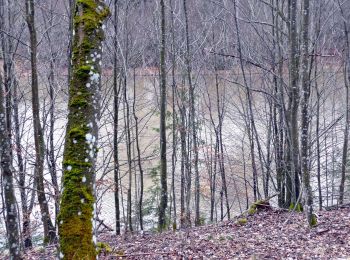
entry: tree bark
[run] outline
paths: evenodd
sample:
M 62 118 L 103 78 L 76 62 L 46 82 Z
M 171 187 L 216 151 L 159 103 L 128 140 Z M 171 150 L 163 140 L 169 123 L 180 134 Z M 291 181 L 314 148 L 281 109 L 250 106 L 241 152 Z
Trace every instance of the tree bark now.
M 4 190 L 6 217 L 5 221 L 7 234 L 7 240 L 11 259 L 21 259 L 20 254 L 19 226 L 19 221 L 17 211 L 17 204 L 15 194 L 14 185 L 14 181 L 12 169 L 12 161 L 10 139 L 8 134 L 10 130 L 7 126 L 6 117 L 6 110 L 4 105 L 5 101 L 4 95 L 5 91 L 3 88 L 1 73 L 0 76 L 0 159 L 2 174 L 2 182 Z M 0 2 L 0 7 L 2 5 L 1 0 Z
M 298 123 L 298 114 L 300 97 L 298 84 L 299 80 L 299 66 L 300 54 L 298 48 L 297 16 L 298 7 L 297 2 L 299 0 L 291 0 L 289 8 L 290 15 L 289 22 L 289 42 L 290 48 L 289 52 L 290 58 L 289 70 L 290 80 L 289 92 L 290 97 L 289 114 L 288 112 L 289 120 L 289 132 L 288 136 L 290 163 L 290 186 L 287 190 L 290 192 L 291 204 L 295 205 L 297 198 L 299 194 L 299 171 L 300 167 L 299 162 L 299 143 L 298 130 L 299 132 Z
M 94 196 L 96 171 L 95 170 L 95 163 L 97 151 L 99 108 L 99 91 L 101 82 L 102 42 L 105 36 L 101 26 L 110 12 L 102 0 L 78 0 L 73 14 L 74 18 L 74 34 L 72 54 L 72 77 L 70 82 L 68 107 L 69 111 L 65 142 L 63 161 L 63 178 L 62 182 L 64 188 L 61 199 L 60 213 L 58 219 L 60 242 L 60 259 L 96 259 L 96 238 L 93 234 L 93 226 L 95 210 L 95 200 Z
M 56 233 L 54 225 L 52 223 L 49 210 L 48 203 L 45 192 L 44 179 L 44 168 L 45 150 L 44 135 L 41 123 L 40 114 L 39 89 L 37 61 L 37 44 L 38 46 L 35 24 L 35 8 L 33 0 L 26 0 L 26 20 L 29 31 L 30 39 L 30 47 L 32 82 L 31 81 L 32 93 L 32 105 L 33 123 L 34 131 L 35 153 L 35 175 L 37 186 L 37 193 L 42 219 L 44 230 L 44 243 L 53 243 L 56 237 Z
M 302 58 L 302 87 L 303 91 L 302 102 L 302 110 L 301 123 L 302 127 L 301 140 L 301 160 L 302 172 L 304 188 L 306 205 L 306 209 L 307 219 L 310 227 L 316 225 L 316 219 L 313 213 L 313 198 L 312 189 L 310 181 L 309 159 L 309 136 L 310 114 L 309 109 L 310 87 L 309 61 L 309 36 L 310 4 L 309 0 L 303 0 L 302 30 L 302 40 L 301 44 Z
M 119 124 L 119 114 L 120 98 L 121 84 L 118 84 L 118 57 L 117 53 L 118 45 L 117 39 L 118 35 L 118 0 L 114 0 L 114 33 L 115 33 L 113 42 L 114 46 L 113 61 L 113 79 L 114 101 L 114 141 L 113 145 L 114 165 L 114 186 L 115 190 L 114 191 L 115 209 L 116 229 L 116 234 L 120 236 L 121 228 L 120 212 L 119 185 L 120 174 L 119 166 L 120 168 L 119 161 L 119 148 L 118 146 L 119 142 L 118 138 Z
M 345 183 L 346 179 L 346 167 L 348 159 L 348 150 L 349 134 L 350 112 L 349 96 L 350 68 L 350 49 L 349 34 L 348 23 L 345 17 L 343 9 L 341 5 L 338 0 L 338 3 L 343 19 L 344 32 L 346 40 L 346 51 L 345 49 L 346 55 L 345 68 L 344 73 L 345 77 L 344 81 L 346 90 L 346 94 L 345 123 L 344 134 L 343 151 L 342 155 L 341 174 L 341 178 L 339 188 L 339 200 L 338 202 L 341 206 L 344 202 Z
M 161 35 L 160 58 L 160 84 L 161 82 L 160 90 L 161 94 L 160 99 L 160 175 L 161 189 L 159 211 L 158 229 L 161 231 L 165 229 L 167 224 L 166 221 L 166 211 L 168 198 L 167 185 L 167 162 L 166 153 L 167 149 L 166 138 L 166 104 L 167 100 L 166 85 L 166 69 L 165 65 L 166 39 L 166 26 L 165 7 L 164 0 L 160 0 L 161 12 Z

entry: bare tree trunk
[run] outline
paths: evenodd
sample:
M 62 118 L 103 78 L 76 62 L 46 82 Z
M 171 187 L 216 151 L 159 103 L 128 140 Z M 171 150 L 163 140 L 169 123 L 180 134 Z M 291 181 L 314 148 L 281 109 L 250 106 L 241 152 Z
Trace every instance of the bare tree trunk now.
M 170 0 L 171 12 L 171 23 L 172 45 L 172 69 L 171 73 L 172 77 L 172 119 L 173 126 L 172 127 L 172 140 L 173 144 L 172 151 L 172 179 L 171 183 L 172 191 L 173 215 L 173 229 L 177 229 L 177 214 L 175 184 L 175 176 L 177 156 L 177 128 L 178 126 L 176 108 L 176 81 L 175 77 L 176 63 L 175 42 L 174 13 L 172 0 Z
M 339 199 L 338 203 L 341 205 L 344 201 L 345 182 L 346 178 L 346 167 L 348 159 L 348 152 L 349 128 L 350 114 L 349 93 L 350 71 L 350 52 L 349 33 L 348 24 L 344 14 L 343 8 L 338 0 L 339 9 L 340 8 L 343 19 L 344 32 L 346 39 L 346 55 L 345 68 L 344 73 L 345 77 L 344 81 L 346 90 L 346 100 L 345 123 L 344 135 L 343 150 L 342 158 L 341 173 L 341 179 L 339 189 Z
M 10 130 L 7 125 L 6 116 L 7 112 L 4 105 L 5 101 L 4 93 L 6 93 L 2 86 L 4 86 L 3 81 L 1 74 L 0 75 L 0 155 L 2 175 L 2 183 L 4 187 L 4 191 L 6 215 L 5 224 L 6 222 L 7 239 L 11 259 L 21 259 L 20 254 L 19 222 L 17 210 L 17 204 L 15 194 L 14 185 L 14 181 L 12 169 L 12 164 L 11 147 L 9 133 Z M 0 0 L 0 7 L 4 6 Z M 2 27 L 0 24 L 0 30 Z
M 319 89 L 319 87 L 318 80 L 315 80 L 316 100 L 316 123 L 315 121 L 316 127 L 315 131 L 316 137 L 316 145 L 317 169 L 317 173 L 318 195 L 319 209 L 321 212 L 323 205 L 322 189 L 321 174 L 321 147 L 320 124 L 320 109 L 321 95 L 322 95 Z M 319 36 L 321 28 L 321 23 L 323 3 L 324 2 L 320 1 L 318 17 L 316 25 L 316 35 L 315 44 L 313 52 L 314 55 L 318 48 L 317 39 Z M 315 60 L 314 77 L 316 79 L 317 79 L 318 73 L 318 60 L 316 56 L 314 59 Z
M 185 94 L 185 90 L 183 89 L 181 90 L 180 91 L 180 96 L 181 104 L 179 104 L 180 116 L 180 131 L 181 153 L 181 170 L 180 193 L 180 224 L 181 228 L 185 228 L 189 226 L 190 224 L 188 220 L 186 218 L 186 207 L 185 203 L 186 191 L 186 179 L 187 173 L 189 170 L 187 167 L 188 163 L 187 144 L 186 140 L 187 130 L 186 119 Z
M 33 121 L 34 130 L 35 152 L 36 159 L 35 162 L 35 175 L 37 186 L 38 199 L 44 228 L 44 243 L 50 243 L 54 242 L 56 235 L 55 227 L 52 223 L 48 206 L 48 201 L 45 194 L 44 177 L 44 168 L 45 150 L 44 135 L 40 120 L 39 88 L 37 64 L 37 38 L 35 24 L 35 9 L 33 0 L 26 0 L 26 19 L 29 31 L 30 37 L 31 71 L 32 69 L 32 99 Z
M 0 40 L 1 46 L 0 51 L 2 52 L 4 77 L 3 78 L 0 70 L 0 164 L 4 198 L 4 214 L 8 247 L 11 260 L 12 259 L 21 259 L 20 252 L 20 224 L 17 209 L 17 203 L 15 193 L 13 167 L 13 157 L 11 140 L 12 138 L 12 119 L 12 90 L 15 83 L 13 63 L 13 53 L 12 43 L 3 32 L 10 30 L 12 19 L 12 15 L 10 10 L 9 3 L 6 3 L 8 7 L 6 14 L 5 9 L 6 6 L 4 0 L 0 0 Z M 25 202 L 23 206 L 27 206 Z
M 306 208 L 307 219 L 310 227 L 314 226 L 317 222 L 316 218 L 313 213 L 313 198 L 312 189 L 310 181 L 309 160 L 310 162 L 309 151 L 309 134 L 310 116 L 309 109 L 310 87 L 309 61 L 309 36 L 310 4 L 309 0 L 303 0 L 302 30 L 302 40 L 301 44 L 302 58 L 302 87 L 303 91 L 302 102 L 302 110 L 301 123 L 302 127 L 301 140 L 301 151 L 302 171 L 304 188 L 305 192 Z
M 141 152 L 139 141 L 139 133 L 138 118 L 136 114 L 136 73 L 134 68 L 134 87 L 133 91 L 134 95 L 133 102 L 133 113 L 135 124 L 135 138 L 137 153 L 137 163 L 139 171 L 140 177 L 140 179 L 139 200 L 137 204 L 139 216 L 140 229 L 142 230 L 144 229 L 143 224 L 143 205 L 144 185 L 144 173 L 142 165 Z M 135 182 L 137 180 L 135 175 Z
M 161 31 L 160 70 L 160 84 L 161 82 L 160 90 L 161 94 L 160 95 L 160 175 L 161 189 L 159 211 L 158 229 L 161 231 L 165 229 L 167 224 L 166 221 L 166 211 L 168 198 L 167 185 L 167 163 L 166 152 L 167 148 L 166 139 L 166 105 L 167 101 L 166 84 L 166 66 L 165 62 L 166 40 L 165 7 L 164 0 L 160 0 L 161 12 Z
M 129 178 L 128 182 L 127 197 L 127 222 L 126 229 L 129 229 L 130 232 L 133 232 L 132 217 L 132 168 L 131 147 L 131 139 L 130 118 L 130 113 L 129 102 L 127 92 L 127 71 L 125 71 L 123 77 L 124 87 L 123 85 L 124 97 L 124 102 L 125 110 L 124 117 L 126 132 L 126 142 L 127 154 L 128 174 Z
M 57 171 L 55 155 L 54 133 L 55 127 L 55 90 L 56 86 L 55 71 L 56 59 L 57 53 L 53 51 L 53 46 L 49 29 L 53 27 L 53 19 L 49 19 L 49 23 L 47 23 L 47 17 L 43 12 L 44 23 L 45 21 L 45 27 L 46 31 L 45 36 L 48 42 L 49 47 L 50 51 L 50 63 L 48 76 L 50 104 L 49 109 L 50 120 L 49 121 L 49 131 L 48 142 L 49 144 L 47 150 L 47 162 L 49 167 L 49 171 L 51 176 L 52 185 L 54 189 L 55 199 L 54 197 L 55 203 L 55 218 L 56 220 L 58 215 L 59 209 L 59 189 L 57 177 Z M 50 16 L 54 11 L 51 2 Z
M 300 98 L 298 82 L 299 82 L 299 63 L 300 55 L 298 49 L 297 15 L 298 6 L 297 4 L 298 0 L 291 0 L 289 7 L 290 16 L 289 21 L 289 35 L 290 53 L 289 51 L 290 59 L 289 69 L 290 77 L 290 84 L 289 88 L 290 94 L 289 119 L 289 129 L 290 163 L 290 185 L 289 190 L 291 194 L 291 204 L 295 205 L 297 198 L 299 194 L 299 157 L 298 118 L 299 102 Z
M 198 165 L 198 150 L 197 129 L 196 116 L 195 103 L 195 99 L 194 86 L 192 81 L 191 54 L 190 46 L 189 29 L 187 6 L 186 0 L 183 1 L 185 21 L 186 55 L 185 59 L 186 63 L 187 76 L 189 87 L 189 97 L 190 107 L 189 120 L 189 124 L 191 124 L 192 142 L 192 149 L 194 153 L 194 160 L 195 182 L 195 224 L 197 227 L 200 223 L 200 185 Z M 190 194 L 190 187 L 188 191 Z M 189 214 L 189 209 L 187 209 Z
M 25 167 L 24 162 L 22 151 L 21 136 L 20 132 L 19 113 L 18 109 L 19 99 L 17 91 L 18 87 L 18 82 L 15 80 L 13 88 L 14 101 L 13 102 L 14 132 L 15 130 L 15 143 L 17 159 L 18 168 L 19 176 L 19 180 L 18 185 L 19 183 L 21 201 L 22 213 L 22 224 L 23 228 L 22 231 L 22 235 L 24 242 L 24 247 L 28 248 L 32 247 L 31 230 L 31 221 L 30 219 L 31 209 L 28 204 L 26 188 L 27 188 L 26 183 Z M 33 190 L 32 194 L 35 198 L 35 187 L 33 184 Z
M 118 0 L 114 0 L 114 33 L 115 33 L 113 42 L 114 46 L 113 51 L 114 49 L 113 58 L 113 79 L 114 101 L 114 141 L 113 145 L 114 145 L 113 149 L 114 155 L 114 186 L 115 190 L 114 193 L 115 207 L 116 229 L 116 234 L 120 236 L 121 228 L 120 212 L 119 185 L 120 174 L 119 166 L 120 168 L 119 161 L 119 146 L 118 148 L 119 141 L 118 139 L 119 121 L 120 93 L 121 89 L 121 84 L 118 84 L 118 55 L 117 57 L 118 49 L 117 43 L 118 31 L 118 11 L 119 9 L 118 4 Z

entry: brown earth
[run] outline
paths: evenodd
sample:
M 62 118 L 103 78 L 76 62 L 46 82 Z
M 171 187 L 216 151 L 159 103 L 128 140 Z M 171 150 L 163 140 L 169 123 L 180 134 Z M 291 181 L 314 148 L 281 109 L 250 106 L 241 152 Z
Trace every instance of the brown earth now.
M 106 233 L 99 236 L 99 240 L 108 243 L 113 251 L 105 255 L 100 255 L 100 259 L 350 259 L 350 207 L 336 210 L 318 212 L 318 223 L 317 227 L 310 229 L 307 224 L 303 213 L 293 213 L 286 211 L 274 209 L 260 212 L 252 216 L 247 216 L 247 223 L 238 224 L 237 219 L 220 223 L 174 232 L 170 231 L 160 234 L 150 233 L 116 236 Z M 42 251 L 34 250 L 27 253 L 25 259 L 55 259 L 55 249 L 52 247 Z

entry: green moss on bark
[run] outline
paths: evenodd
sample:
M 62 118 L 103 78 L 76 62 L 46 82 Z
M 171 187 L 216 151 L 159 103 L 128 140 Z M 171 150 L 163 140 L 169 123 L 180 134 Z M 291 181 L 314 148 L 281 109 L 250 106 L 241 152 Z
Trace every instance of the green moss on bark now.
M 69 111 L 65 145 L 63 163 L 64 171 L 62 180 L 64 189 L 61 199 L 61 206 L 58 221 L 60 240 L 60 257 L 64 259 L 96 259 L 96 246 L 93 239 L 94 189 L 95 178 L 94 163 L 97 151 L 96 143 L 97 135 L 97 128 L 96 121 L 98 110 L 96 106 L 98 99 L 97 93 L 100 82 L 100 72 L 101 42 L 104 38 L 102 24 L 109 13 L 108 8 L 100 0 L 77 0 L 74 16 L 74 34 L 72 54 L 72 77 L 70 81 L 69 96 Z M 86 138 L 89 136 L 95 139 Z

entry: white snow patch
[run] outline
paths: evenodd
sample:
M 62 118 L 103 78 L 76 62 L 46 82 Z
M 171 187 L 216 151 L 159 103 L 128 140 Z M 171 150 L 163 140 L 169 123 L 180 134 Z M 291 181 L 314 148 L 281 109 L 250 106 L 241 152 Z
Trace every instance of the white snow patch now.
M 93 139 L 93 135 L 89 133 L 88 134 L 87 133 L 85 137 L 87 142 L 91 143 Z
M 90 80 L 93 82 L 98 82 L 100 77 L 101 76 L 97 73 L 93 73 L 90 77 Z

